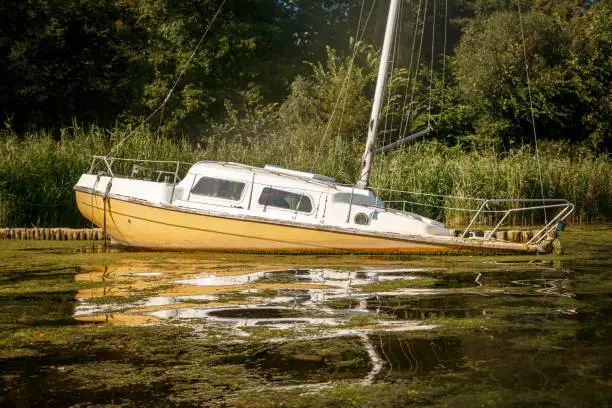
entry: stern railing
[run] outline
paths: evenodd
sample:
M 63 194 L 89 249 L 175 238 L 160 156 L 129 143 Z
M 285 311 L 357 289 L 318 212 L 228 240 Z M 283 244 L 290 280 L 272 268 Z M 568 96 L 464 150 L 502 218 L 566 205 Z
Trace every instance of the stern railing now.
M 526 199 L 489 199 L 411 192 L 399 190 L 372 188 L 377 197 L 391 196 L 395 198 L 398 194 L 409 194 L 413 196 L 422 196 L 429 199 L 429 204 L 412 200 L 390 199 L 382 199 L 386 206 L 402 212 L 409 212 L 406 208 L 422 207 L 437 211 L 441 214 L 446 211 L 469 213 L 473 214 L 465 228 L 461 230 L 459 238 L 470 238 L 473 227 L 481 216 L 486 215 L 493 216 L 500 221 L 495 221 L 493 229 L 485 233 L 484 240 L 491 240 L 495 234 L 511 217 L 521 213 L 540 211 L 544 213 L 544 226 L 536 232 L 526 243 L 527 245 L 538 244 L 556 230 L 559 224 L 564 222 L 575 209 L 575 205 L 564 199 L 544 199 L 540 198 Z M 467 208 L 452 206 L 447 206 L 443 204 L 447 199 L 463 202 L 469 202 L 472 208 Z M 512 208 L 505 208 L 499 209 L 500 206 L 512 206 Z
M 531 238 L 526 244 L 537 244 L 546 238 L 552 232 L 556 229 L 559 223 L 564 221 L 573 211 L 575 207 L 572 203 L 564 199 L 486 199 L 472 218 L 460 237 L 468 237 L 471 228 L 477 220 L 478 216 L 484 212 L 490 213 L 503 214 L 500 220 L 495 226 L 484 238 L 490 240 L 508 217 L 508 216 L 514 213 L 540 210 L 545 211 L 549 209 L 555 209 L 559 210 L 550 221 Z M 513 203 L 517 204 L 530 203 L 543 203 L 540 205 L 526 206 L 522 206 L 505 210 L 485 210 L 491 204 L 499 204 L 501 203 Z M 546 221 L 549 218 L 545 217 Z

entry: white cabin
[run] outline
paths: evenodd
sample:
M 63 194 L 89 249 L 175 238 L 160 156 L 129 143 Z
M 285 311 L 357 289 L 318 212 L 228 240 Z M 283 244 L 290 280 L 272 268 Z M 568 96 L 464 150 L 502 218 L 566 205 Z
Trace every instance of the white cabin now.
M 190 168 L 186 175 L 180 182 L 140 180 L 116 176 L 85 174 L 79 179 L 77 186 L 148 202 L 173 206 L 188 210 L 230 216 L 250 216 L 288 223 L 323 225 L 352 230 L 403 234 L 449 236 L 449 231 L 439 222 L 411 213 L 385 208 L 370 190 L 341 185 L 329 176 L 291 170 L 269 165 L 262 168 L 227 162 L 201 161 Z M 111 185 L 107 192 L 109 181 Z

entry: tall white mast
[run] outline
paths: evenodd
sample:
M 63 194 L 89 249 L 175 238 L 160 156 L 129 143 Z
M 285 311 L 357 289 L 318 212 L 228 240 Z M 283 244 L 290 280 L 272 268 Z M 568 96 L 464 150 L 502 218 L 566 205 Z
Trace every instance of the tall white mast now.
M 359 189 L 368 187 L 375 147 L 375 139 L 378 128 L 379 117 L 382 106 L 382 100 L 387 74 L 397 17 L 399 13 L 399 8 L 400 0 L 391 0 L 385 33 L 383 47 L 380 62 L 376 87 L 368 130 L 368 135 L 365 150 L 362 159 L 362 168 L 360 178 L 356 185 Z

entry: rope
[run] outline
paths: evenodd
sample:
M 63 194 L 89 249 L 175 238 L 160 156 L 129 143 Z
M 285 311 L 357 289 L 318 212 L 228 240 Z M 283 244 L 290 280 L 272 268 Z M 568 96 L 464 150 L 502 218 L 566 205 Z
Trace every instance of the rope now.
M 204 40 L 217 17 L 220 13 L 226 1 L 227 0 L 223 0 L 222 4 L 219 7 L 209 23 L 191 55 L 185 65 L 182 71 L 174 83 L 169 92 L 161 104 L 146 118 L 133 130 L 130 132 L 113 147 L 108 154 L 109 156 L 117 149 L 131 136 L 139 129 L 143 126 L 155 115 L 161 110 L 163 111 L 164 108 L 178 84 L 186 72 L 190 64 Z M 160 120 L 160 126 L 161 124 L 161 118 Z
M 91 193 L 91 203 L 90 201 L 91 209 L 91 219 L 90 217 L 91 225 L 91 230 L 95 229 L 94 228 L 94 221 L 93 223 L 94 215 L 94 193 L 100 180 L 102 173 L 98 173 L 96 179 L 95 183 L 93 185 Z M 92 240 L 92 246 L 93 244 L 93 238 Z
M 104 248 L 108 247 L 107 246 L 107 218 L 106 214 L 107 210 L 107 203 L 109 207 L 110 205 L 108 196 L 111 190 L 113 177 L 111 177 L 111 178 L 107 184 L 104 195 L 103 196 L 103 230 Z M 93 197 L 93 193 L 92 191 L 92 195 Z
M 523 48 L 527 83 L 528 87 L 528 93 L 530 104 L 531 121 L 535 147 L 537 164 L 542 198 L 542 202 L 544 203 L 545 197 L 544 193 L 541 166 L 539 155 L 538 144 L 533 103 L 529 70 L 525 39 L 520 0 L 518 0 L 517 3 L 521 35 Z M 544 208 L 544 215 L 546 224 L 548 223 L 546 210 Z

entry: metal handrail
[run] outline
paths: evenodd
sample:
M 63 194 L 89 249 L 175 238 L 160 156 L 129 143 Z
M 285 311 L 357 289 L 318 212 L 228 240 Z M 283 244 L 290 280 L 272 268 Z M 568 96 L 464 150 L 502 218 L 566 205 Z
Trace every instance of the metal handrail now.
M 484 201 L 464 231 L 461 235 L 462 239 L 466 237 L 471 227 L 475 222 L 477 218 L 484 210 L 487 205 L 493 203 L 517 203 L 542 202 L 544 205 L 515 208 L 506 210 L 502 218 L 491 232 L 485 238 L 489 240 L 499 228 L 507 217 L 514 212 L 553 208 L 561 208 L 560 212 L 541 230 L 526 244 L 530 244 L 535 238 L 540 238 L 535 243 L 537 244 L 547 236 L 558 223 L 566 219 L 573 210 L 575 206 L 568 201 L 563 199 L 489 199 Z M 544 204 L 548 202 L 552 204 Z
M 378 188 L 371 187 L 370 190 L 375 192 L 379 191 L 383 192 L 400 193 L 416 195 L 432 197 L 447 198 L 461 199 L 466 200 L 478 201 L 482 201 L 486 200 L 485 198 L 467 197 L 448 195 L 428 193 L 418 192 L 414 192 L 396 189 Z
M 541 242 L 550 232 L 554 228 L 561 222 L 565 220 L 574 210 L 575 208 L 574 204 L 569 203 L 569 207 L 564 208 L 548 224 L 532 237 L 533 238 L 526 243 L 529 244 L 537 238 L 540 237 L 535 243 Z
M 554 230 L 559 223 L 563 221 L 575 210 L 575 205 L 564 199 L 543 199 L 539 198 L 523 199 L 486 199 L 469 197 L 449 196 L 437 194 L 422 193 L 388 189 L 371 189 L 380 191 L 418 195 L 429 197 L 459 199 L 468 201 L 479 202 L 479 209 L 469 208 L 461 208 L 421 203 L 405 200 L 387 200 L 383 201 L 387 207 L 393 204 L 401 204 L 402 208 L 401 212 L 406 212 L 406 204 L 440 209 L 475 213 L 459 237 L 467 238 L 470 230 L 480 215 L 485 214 L 503 214 L 500 220 L 495 226 L 493 230 L 488 232 L 484 238 L 488 240 L 497 232 L 507 218 L 514 213 L 537 210 L 559 209 L 559 212 L 541 229 L 527 242 L 527 245 L 532 244 L 537 244 L 546 238 L 550 232 Z M 489 205 L 503 203 L 541 203 L 541 205 L 524 206 L 502 210 L 490 209 Z
M 475 212 L 468 225 L 460 236 L 466 238 L 471 228 L 481 214 L 504 214 L 492 231 L 488 233 L 485 239 L 490 239 L 512 213 L 542 209 L 542 210 L 557 208 L 561 210 L 551 220 L 528 241 L 527 245 L 540 242 L 574 211 L 575 205 L 564 199 L 487 199 L 405 191 L 393 189 L 371 188 L 375 192 L 385 192 L 418 195 L 426 197 L 449 198 L 475 202 L 480 203 L 479 209 L 450 207 L 419 203 L 405 200 L 392 200 L 382 201 L 386 206 L 392 204 L 402 204 L 403 209 L 398 211 L 405 212 L 406 204 L 437 208 L 455 211 Z M 103 162 L 111 177 L 115 177 L 112 166 L 116 162 L 171 164 L 176 165 L 174 171 L 157 170 L 143 166 L 141 167 L 153 173 L 157 173 L 157 182 L 165 174 L 173 177 L 173 197 L 177 182 L 181 180 L 179 176 L 181 165 L 193 166 L 190 162 L 135 159 L 127 159 L 103 156 L 93 156 L 89 173 L 93 174 L 94 168 L 97 162 Z M 537 203 L 543 205 L 525 206 L 503 210 L 488 209 L 489 204 L 512 203 Z M 352 187 L 351 194 L 351 201 L 348 208 L 347 223 L 350 219 L 353 202 L 354 186 L 348 186 Z M 135 171 L 132 171 L 132 175 L 127 177 L 133 177 Z M 333 184 L 334 187 L 341 184 Z M 253 177 L 253 186 L 255 181 Z
M 140 159 L 127 159 L 94 155 L 92 161 L 89 172 L 89 174 L 93 174 L 94 168 L 97 162 L 103 162 L 106 167 L 106 169 L 112 178 L 116 177 L 112 167 L 115 162 L 122 162 L 141 163 L 146 164 L 150 163 L 159 164 L 176 164 L 174 171 L 162 170 L 158 170 L 144 166 L 142 166 L 135 164 L 132 165 L 132 170 L 130 175 L 121 175 L 132 179 L 136 173 L 136 166 L 149 171 L 153 174 L 157 174 L 157 183 L 163 175 L 167 175 L 173 178 L 172 197 L 174 197 L 177 182 L 181 181 L 179 173 L 182 164 L 190 166 L 193 164 L 179 161 L 150 160 Z
M 115 177 L 115 173 L 113 170 L 113 164 L 116 162 L 127 162 L 140 163 L 171 164 L 176 165 L 175 171 L 158 170 L 144 166 L 138 166 L 157 174 L 158 174 L 158 181 L 162 174 L 173 176 L 174 182 L 180 181 L 179 172 L 181 165 L 193 166 L 191 165 L 193 164 L 179 161 L 148 160 L 144 159 L 128 159 L 93 155 L 89 173 L 93 174 L 96 163 L 101 162 L 105 165 L 107 171 L 111 177 Z M 122 175 L 131 178 L 134 174 L 134 169 L 136 163 L 133 167 L 131 175 Z
M 192 163 L 185 162 L 173 160 L 172 161 L 166 160 L 161 160 L 139 159 L 131 159 L 112 157 L 107 156 L 93 155 L 95 156 L 91 156 L 95 159 L 110 159 L 113 161 L 139 162 L 152 163 L 174 163 L 172 164 L 178 163 L 187 165 L 191 166 L 194 164 Z

